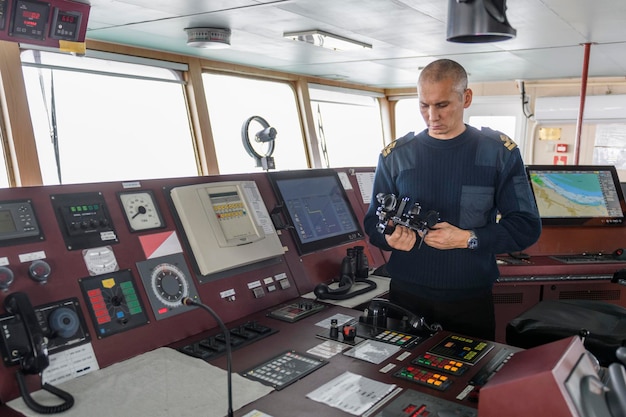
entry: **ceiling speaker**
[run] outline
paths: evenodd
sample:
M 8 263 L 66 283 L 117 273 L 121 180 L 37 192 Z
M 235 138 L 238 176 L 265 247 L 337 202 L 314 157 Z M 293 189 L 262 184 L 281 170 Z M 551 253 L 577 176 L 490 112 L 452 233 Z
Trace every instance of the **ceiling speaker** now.
M 193 28 L 186 28 L 185 30 L 188 36 L 187 45 L 192 47 L 212 49 L 222 49 L 230 46 L 231 33 L 230 29 L 218 28 L 195 27 Z
M 451 42 L 466 43 L 483 43 L 500 41 L 515 38 L 517 32 L 509 23 L 506 16 L 506 0 L 449 0 L 447 31 L 447 40 Z

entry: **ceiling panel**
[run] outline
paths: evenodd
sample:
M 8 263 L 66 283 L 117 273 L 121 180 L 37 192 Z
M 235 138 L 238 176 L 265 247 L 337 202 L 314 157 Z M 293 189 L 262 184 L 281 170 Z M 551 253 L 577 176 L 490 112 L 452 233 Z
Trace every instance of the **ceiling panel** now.
M 508 2 L 507 19 L 517 31 L 517 38 L 501 42 L 472 44 L 458 44 L 445 41 L 448 0 L 192 0 L 175 2 L 170 0 L 92 0 L 87 38 L 202 57 L 227 62 L 335 79 L 340 78 L 356 83 L 384 88 L 413 87 L 420 67 L 438 57 L 450 57 L 463 63 L 471 74 L 471 81 L 565 78 L 581 76 L 583 61 L 583 44 L 592 43 L 589 76 L 625 76 L 626 69 L 626 2 L 619 0 L 572 1 L 568 0 L 517 0 Z M 282 38 L 283 32 L 320 29 L 373 45 L 371 49 L 349 52 L 332 51 Z M 187 47 L 184 28 L 193 26 L 226 27 L 232 30 L 231 47 L 225 50 L 206 50 Z

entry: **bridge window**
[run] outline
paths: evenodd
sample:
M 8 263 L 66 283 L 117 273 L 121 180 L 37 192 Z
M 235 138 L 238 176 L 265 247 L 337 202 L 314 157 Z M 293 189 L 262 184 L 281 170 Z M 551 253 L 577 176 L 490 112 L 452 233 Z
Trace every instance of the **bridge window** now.
M 376 94 L 363 91 L 343 89 L 319 85 L 310 85 L 311 104 L 316 127 L 323 167 L 342 167 L 375 166 L 380 152 L 384 146 L 383 133 L 380 110 Z
M 426 124 L 421 114 L 419 107 L 419 100 L 416 98 L 408 98 L 399 100 L 396 104 L 395 110 L 396 137 L 398 138 L 403 136 L 410 132 L 418 133 L 426 128 Z
M 225 174 L 255 172 L 264 169 L 263 165 L 257 166 L 257 159 L 255 155 L 264 156 L 268 154 L 270 149 L 267 143 L 255 142 L 255 133 L 263 129 L 260 118 L 276 129 L 277 133 L 272 154 L 276 170 L 303 169 L 308 167 L 305 147 L 294 90 L 286 83 L 212 73 L 203 73 L 203 81 L 220 174 Z M 248 134 L 252 147 L 252 156 L 244 145 L 242 135 L 244 124 L 254 116 L 259 116 L 248 123 Z
M 89 51 L 83 57 L 45 51 L 27 50 L 21 53 L 23 71 L 43 181 L 45 185 L 123 180 L 194 176 L 199 174 L 189 121 L 182 77 L 186 65 Z

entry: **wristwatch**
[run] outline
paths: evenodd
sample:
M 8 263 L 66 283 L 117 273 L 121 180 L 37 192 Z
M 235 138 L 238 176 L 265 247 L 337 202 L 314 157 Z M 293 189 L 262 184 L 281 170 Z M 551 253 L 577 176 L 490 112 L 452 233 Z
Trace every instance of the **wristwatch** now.
M 468 239 L 467 244 L 467 248 L 472 250 L 477 248 L 478 246 L 478 239 L 474 231 L 472 230 L 470 230 L 470 236 Z

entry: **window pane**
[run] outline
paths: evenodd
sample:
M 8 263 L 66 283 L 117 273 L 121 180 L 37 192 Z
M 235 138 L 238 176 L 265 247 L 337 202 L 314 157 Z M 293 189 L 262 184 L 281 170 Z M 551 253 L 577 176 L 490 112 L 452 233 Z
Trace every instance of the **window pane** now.
M 425 129 L 426 125 L 419 109 L 419 99 L 415 98 L 400 99 L 396 104 L 395 110 L 396 136 L 399 138 L 412 131 L 418 133 Z
M 303 169 L 308 167 L 305 149 L 295 95 L 291 87 L 284 83 L 258 80 L 234 76 L 205 73 L 203 79 L 220 174 L 255 172 L 264 169 L 257 165 L 257 159 L 249 154 L 244 146 L 242 138 L 242 129 L 247 120 L 254 116 L 258 116 L 276 129 L 277 133 L 274 143 L 274 150 L 271 154 L 277 170 Z M 254 134 L 264 128 L 256 119 L 250 122 L 248 130 L 253 151 L 261 157 L 266 155 L 270 149 L 269 142 L 264 144 L 255 141 Z
M 497 130 L 505 134 L 511 138 L 515 138 L 516 130 L 516 116 L 471 116 L 469 119 L 469 124 L 479 129 L 482 127 L 488 127 L 494 130 Z
M 198 175 L 196 159 L 187 112 L 183 86 L 177 83 L 105 75 L 98 73 L 80 72 L 22 66 L 44 184 L 75 183 L 190 176 Z M 64 55 L 65 65 L 71 65 L 71 60 L 81 58 Z M 57 170 L 57 160 L 60 167 L 60 180 Z M 57 138 L 57 147 L 54 142 L 55 131 Z
M 311 98 L 323 167 L 375 166 L 380 152 L 384 145 L 380 112 L 378 102 L 374 97 L 315 88 L 311 88 Z

